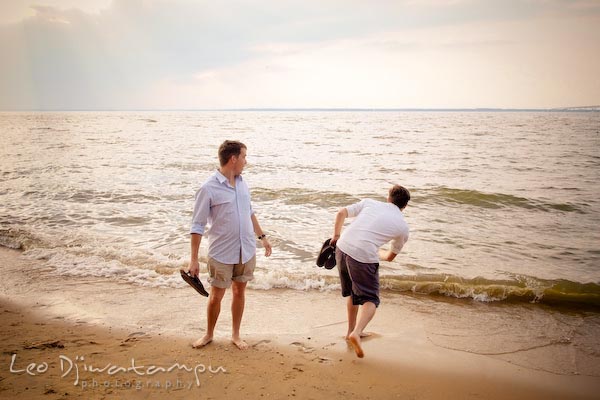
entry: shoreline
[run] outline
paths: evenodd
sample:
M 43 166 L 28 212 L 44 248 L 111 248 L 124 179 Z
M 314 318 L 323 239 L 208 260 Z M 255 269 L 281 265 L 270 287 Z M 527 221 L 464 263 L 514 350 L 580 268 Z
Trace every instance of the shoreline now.
M 510 333 L 500 337 L 511 342 L 489 343 L 493 337 L 477 341 L 467 338 L 470 349 L 461 342 L 464 338 L 457 330 L 462 318 L 490 322 L 489 315 L 500 318 L 492 328 L 511 323 L 502 307 L 427 300 L 401 296 L 386 297 L 368 330 L 375 333 L 364 341 L 365 359 L 358 359 L 342 338 L 345 331 L 345 303 L 339 294 L 277 290 L 248 292 L 242 333 L 251 348 L 242 352 L 229 342 L 230 316 L 228 294 L 225 299 L 214 342 L 201 350 L 191 349 L 191 342 L 202 335 L 206 301 L 190 289 L 155 289 L 97 279 L 61 277 L 23 257 L 16 251 L 0 247 L 0 268 L 3 274 L 0 295 L 1 332 L 0 397 L 57 399 L 85 393 L 86 399 L 119 397 L 126 393 L 127 398 L 169 397 L 177 399 L 200 393 L 207 398 L 226 398 L 242 394 L 250 398 L 268 397 L 333 398 L 417 398 L 421 399 L 462 398 L 502 399 L 507 398 L 594 398 L 600 388 L 600 376 L 583 376 L 582 372 L 596 374 L 597 360 L 581 358 L 591 365 L 576 374 L 564 367 L 558 371 L 550 371 L 542 361 L 554 358 L 558 349 L 565 350 L 565 343 L 545 346 L 511 352 L 504 350 L 522 342 L 522 336 L 512 337 Z M 153 374 L 150 381 L 160 381 L 161 387 L 114 387 L 114 375 L 86 370 L 110 365 L 118 369 L 132 367 L 132 359 L 136 361 L 131 371 L 116 373 L 123 382 L 149 377 L 139 366 L 168 369 L 176 364 L 204 370 L 198 387 L 193 372 L 178 368 Z M 512 353 L 538 357 L 539 363 L 531 368 Z M 87 388 L 73 384 L 75 366 L 79 367 L 80 382 L 89 381 Z M 91 387 L 95 377 L 97 382 L 110 380 L 113 387 Z M 41 372 L 34 376 L 25 370 L 32 362 Z M 60 378 L 70 361 L 74 365 L 70 375 Z M 193 382 L 190 387 L 176 387 L 178 381 Z M 209 368 L 223 367 L 227 372 L 210 373 Z M 486 345 L 494 350 L 485 355 Z M 533 315 L 541 314 L 533 307 Z

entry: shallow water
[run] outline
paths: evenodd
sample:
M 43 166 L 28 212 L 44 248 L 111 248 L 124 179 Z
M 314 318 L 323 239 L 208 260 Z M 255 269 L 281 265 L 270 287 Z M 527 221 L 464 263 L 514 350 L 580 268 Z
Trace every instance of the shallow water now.
M 266 260 L 259 251 L 255 288 L 327 289 L 337 287 L 336 271 L 323 271 L 313 264 L 321 244 L 331 233 L 335 210 L 365 197 L 382 199 L 393 182 L 409 187 L 413 197 L 405 213 L 411 229 L 410 240 L 394 262 L 381 264 L 383 286 L 390 290 L 472 298 L 480 301 L 509 300 L 600 305 L 600 152 L 600 113 L 464 112 L 59 112 L 55 113 L 0 113 L 0 244 L 24 248 L 28 256 L 54 267 L 57 274 L 108 277 L 116 280 L 151 286 L 182 286 L 177 269 L 186 265 L 189 255 L 189 230 L 194 191 L 217 168 L 217 146 L 225 139 L 241 139 L 248 147 L 248 166 L 243 175 L 251 186 L 254 208 L 274 247 L 274 255 Z

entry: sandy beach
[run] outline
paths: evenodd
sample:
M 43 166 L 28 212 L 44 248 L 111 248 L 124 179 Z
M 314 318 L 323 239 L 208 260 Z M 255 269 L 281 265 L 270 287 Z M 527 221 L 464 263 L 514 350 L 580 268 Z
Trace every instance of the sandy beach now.
M 528 325 L 522 321 L 510 321 L 510 316 L 486 304 L 466 304 L 460 301 L 440 301 L 404 295 L 384 295 L 382 305 L 369 329 L 373 334 L 362 343 L 367 357 L 359 360 L 343 338 L 345 331 L 344 303 L 337 293 L 283 290 L 249 291 L 242 331 L 251 348 L 241 352 L 229 342 L 230 312 L 225 305 L 217 327 L 216 340 L 204 349 L 191 349 L 191 341 L 202 335 L 205 323 L 205 300 L 190 289 L 156 289 L 99 279 L 60 277 L 39 263 L 23 257 L 19 251 L 0 248 L 1 284 L 1 327 L 0 398 L 46 399 L 89 398 L 187 398 L 191 396 L 214 399 L 242 396 L 249 398 L 301 398 L 305 399 L 366 398 L 444 399 L 449 398 L 512 399 L 593 399 L 600 389 L 599 365 L 595 357 L 568 349 L 586 347 L 574 339 L 569 343 L 556 341 L 549 345 L 506 351 L 523 337 L 520 332 L 484 337 L 476 333 L 467 338 L 456 332 L 456 308 L 475 326 L 489 324 L 493 318 L 495 326 Z M 587 338 L 588 347 L 595 338 Z M 567 363 L 561 363 L 568 351 Z

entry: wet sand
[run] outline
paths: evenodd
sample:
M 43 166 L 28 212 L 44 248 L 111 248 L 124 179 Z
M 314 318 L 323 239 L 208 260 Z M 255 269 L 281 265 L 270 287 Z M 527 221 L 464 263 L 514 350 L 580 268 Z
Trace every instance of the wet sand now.
M 0 398 L 46 399 L 89 398 L 188 398 L 192 396 L 215 399 L 236 397 L 325 399 L 340 398 L 394 398 L 435 399 L 458 398 L 503 399 L 552 399 L 595 398 L 600 389 L 599 366 L 597 361 L 596 316 L 555 312 L 526 306 L 517 311 L 500 306 L 386 294 L 369 330 L 374 334 L 363 341 L 364 358 L 359 359 L 343 338 L 346 329 L 344 300 L 336 293 L 277 290 L 248 292 L 242 332 L 251 348 L 241 352 L 229 340 L 230 319 L 229 294 L 225 298 L 214 342 L 202 349 L 192 349 L 190 344 L 204 333 L 206 300 L 190 288 L 172 289 L 145 288 L 96 278 L 88 279 L 56 276 L 43 262 L 26 259 L 17 251 L 0 248 L 0 268 L 3 278 L 0 284 Z M 535 329 L 556 320 L 563 321 L 551 329 L 544 328 L 546 339 Z M 461 330 L 467 321 L 471 328 Z

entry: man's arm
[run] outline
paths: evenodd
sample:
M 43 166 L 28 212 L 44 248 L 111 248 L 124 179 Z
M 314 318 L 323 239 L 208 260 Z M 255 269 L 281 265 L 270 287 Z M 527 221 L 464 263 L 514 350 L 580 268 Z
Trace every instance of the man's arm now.
M 387 261 L 393 261 L 394 259 L 397 255 L 397 253 L 395 253 L 391 250 L 385 251 L 387 250 L 380 249 L 379 252 L 379 256 L 380 260 Z
M 402 235 L 396 238 L 391 241 L 390 250 L 387 251 L 382 249 L 379 250 L 379 256 L 380 260 L 387 261 L 393 261 L 395 257 L 399 254 L 404 245 L 408 239 L 408 232 L 406 235 Z
M 189 267 L 189 273 L 193 276 L 198 276 L 199 270 L 198 256 L 200 244 L 204 233 L 210 211 L 211 196 L 208 188 L 202 187 L 196 192 L 192 220 L 192 224 L 190 232 L 191 253 Z
M 341 208 L 336 215 L 336 217 L 334 227 L 334 232 L 330 243 L 331 245 L 335 245 L 337 241 L 340 237 L 342 228 L 345 220 L 348 216 L 348 212 L 346 208 Z
M 198 276 L 199 270 L 199 264 L 198 257 L 199 249 L 202 237 L 202 235 L 195 233 L 191 233 L 191 257 L 189 265 L 189 273 L 193 276 Z
M 258 221 L 256 217 L 255 213 L 252 213 L 251 218 L 253 226 L 254 231 L 257 236 L 258 237 L 262 237 L 261 242 L 263 246 L 265 249 L 265 256 L 268 257 L 270 256 L 272 252 L 272 248 L 270 243 L 268 239 L 262 230 Z

